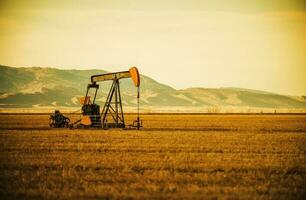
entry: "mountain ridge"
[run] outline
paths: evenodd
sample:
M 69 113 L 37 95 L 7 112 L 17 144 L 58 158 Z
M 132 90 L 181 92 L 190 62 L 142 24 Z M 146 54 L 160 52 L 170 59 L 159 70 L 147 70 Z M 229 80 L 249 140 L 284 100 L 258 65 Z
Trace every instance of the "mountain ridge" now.
M 0 108 L 27 108 L 45 106 L 55 106 L 78 107 L 79 105 L 77 98 L 85 94 L 87 84 L 90 82 L 90 75 L 106 73 L 108 71 L 93 69 L 86 70 L 66 69 L 61 69 L 50 67 L 12 67 L 0 65 Z M 242 88 L 229 87 L 213 88 L 207 88 L 195 87 L 177 90 L 170 86 L 160 83 L 145 75 L 141 75 L 141 105 L 145 107 L 153 106 L 158 107 L 211 107 L 215 106 L 222 107 L 232 107 L 267 108 L 278 109 L 282 108 L 295 109 L 306 109 L 306 101 L 305 96 L 292 96 L 277 94 L 271 92 Z M 136 89 L 133 85 L 131 79 L 123 79 L 121 82 L 121 88 L 123 103 L 126 106 L 136 106 Z M 97 100 L 100 105 L 104 103 L 111 82 L 104 82 L 100 84 L 99 94 Z

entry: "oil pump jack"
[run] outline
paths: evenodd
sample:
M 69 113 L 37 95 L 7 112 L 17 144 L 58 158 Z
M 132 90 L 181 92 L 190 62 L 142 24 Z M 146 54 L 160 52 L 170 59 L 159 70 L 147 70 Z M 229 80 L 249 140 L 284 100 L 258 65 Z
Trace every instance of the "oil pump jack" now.
M 120 79 L 131 78 L 134 84 L 137 89 L 137 119 L 128 127 L 133 127 L 139 129 L 142 125 L 142 121 L 140 121 L 139 112 L 140 85 L 140 78 L 138 70 L 135 66 L 126 71 L 112 73 L 100 74 L 91 76 L 91 83 L 87 85 L 87 89 L 85 97 L 80 97 L 80 102 L 82 105 L 82 114 L 81 119 L 71 124 L 71 128 L 75 125 L 82 128 L 91 127 L 101 128 L 105 129 L 112 128 L 126 128 L 125 122 L 124 115 L 122 107 L 122 102 L 120 88 Z M 104 81 L 112 81 L 112 84 L 108 94 L 104 105 L 101 114 L 100 111 L 100 106 L 95 103 L 99 86 L 96 82 L 102 82 Z M 92 102 L 89 95 L 91 89 L 94 89 L 94 96 Z

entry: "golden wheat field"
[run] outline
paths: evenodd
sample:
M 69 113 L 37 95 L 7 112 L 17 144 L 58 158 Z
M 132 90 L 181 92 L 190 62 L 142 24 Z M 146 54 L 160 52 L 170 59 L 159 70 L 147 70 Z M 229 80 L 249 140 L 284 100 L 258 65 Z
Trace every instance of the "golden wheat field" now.
M 304 199 L 306 194 L 306 115 L 198 115 L 152 114 L 142 115 L 144 128 L 140 131 L 132 130 L 86 130 L 52 129 L 48 127 L 48 115 L 12 115 L 0 114 L 0 187 L 1 199 L 28 198 L 61 199 L 215 199 Z M 135 116 L 127 114 L 127 120 L 129 124 Z

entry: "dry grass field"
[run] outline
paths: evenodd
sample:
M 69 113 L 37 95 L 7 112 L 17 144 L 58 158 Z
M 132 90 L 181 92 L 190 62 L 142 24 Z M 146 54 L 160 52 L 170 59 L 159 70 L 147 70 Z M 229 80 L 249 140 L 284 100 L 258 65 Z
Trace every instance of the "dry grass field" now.
M 48 129 L 48 115 L 9 115 L 1 114 L 0 119 L 0 189 L 1 199 L 21 198 L 68 199 L 89 199 L 93 198 L 102 199 L 305 199 L 306 191 L 306 115 L 156 115 L 143 115 L 144 127 L 141 131 L 131 130 L 84 130 Z M 128 114 L 127 119 L 129 124 L 133 116 Z

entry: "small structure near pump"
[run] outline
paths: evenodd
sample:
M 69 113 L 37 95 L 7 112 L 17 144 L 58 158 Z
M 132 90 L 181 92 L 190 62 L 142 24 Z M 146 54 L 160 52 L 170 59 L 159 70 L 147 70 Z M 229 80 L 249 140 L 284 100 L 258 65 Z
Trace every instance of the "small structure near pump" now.
M 59 110 L 55 110 L 54 113 L 51 114 L 49 120 L 49 126 L 52 128 L 65 128 L 63 127 L 68 128 L 69 126 L 70 120 L 69 118 L 64 116 Z

